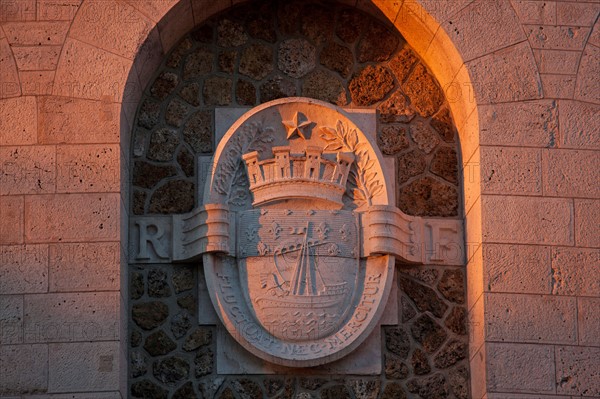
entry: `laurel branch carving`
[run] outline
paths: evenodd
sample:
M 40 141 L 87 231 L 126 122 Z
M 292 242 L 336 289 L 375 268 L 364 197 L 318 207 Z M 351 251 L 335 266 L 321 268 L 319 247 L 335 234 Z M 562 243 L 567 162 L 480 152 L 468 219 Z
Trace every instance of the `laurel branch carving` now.
M 377 171 L 374 170 L 375 162 L 370 156 L 368 143 L 360 142 L 356 129 L 350 129 L 345 124 L 338 120 L 335 129 L 330 127 L 320 127 L 320 137 L 327 142 L 324 151 L 338 151 L 343 150 L 353 152 L 356 158 L 356 162 L 352 166 L 348 179 L 348 186 L 346 194 L 357 203 L 359 207 L 365 204 L 372 205 L 372 198 L 383 190 L 383 185 Z
M 220 194 L 227 196 L 228 202 L 234 205 L 240 206 L 244 204 L 247 197 L 248 189 L 248 179 L 247 179 L 241 156 L 247 152 L 256 151 L 260 154 L 269 148 L 269 144 L 274 141 L 274 130 L 271 126 L 263 127 L 263 123 L 255 122 L 251 122 L 242 127 L 239 131 L 230 141 L 227 145 L 227 151 L 219 164 L 215 174 L 214 185 L 215 191 Z

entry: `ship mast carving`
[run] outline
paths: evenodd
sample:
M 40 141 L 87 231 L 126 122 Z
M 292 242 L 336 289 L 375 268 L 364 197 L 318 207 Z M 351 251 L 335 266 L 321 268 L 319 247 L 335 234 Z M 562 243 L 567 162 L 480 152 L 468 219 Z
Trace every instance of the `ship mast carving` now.
M 311 248 L 308 241 L 310 222 L 307 222 L 306 232 L 303 243 L 300 249 L 300 253 L 291 283 L 292 294 L 297 295 L 316 296 L 323 293 L 325 285 L 317 265 L 317 256 Z

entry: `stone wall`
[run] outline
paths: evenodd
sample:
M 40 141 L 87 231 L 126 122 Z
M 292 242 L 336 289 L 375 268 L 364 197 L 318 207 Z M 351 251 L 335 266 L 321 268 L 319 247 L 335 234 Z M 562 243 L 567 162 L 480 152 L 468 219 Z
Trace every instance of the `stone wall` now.
M 214 363 L 216 356 L 216 331 L 214 327 L 198 326 L 198 279 L 205 278 L 195 265 L 145 265 L 130 267 L 130 307 L 131 311 L 129 365 L 130 393 L 133 398 L 253 398 L 308 399 L 312 398 L 335 399 L 368 398 L 396 399 L 407 398 L 469 398 L 468 340 L 465 287 L 465 276 L 462 268 L 415 266 L 398 268 L 399 308 L 399 326 L 384 326 L 382 348 L 384 355 L 381 376 L 326 375 L 308 375 L 304 372 L 289 375 L 218 375 Z M 200 305 L 212 306 L 209 302 Z
M 315 98 L 345 107 L 378 109 L 378 142 L 384 155 L 396 158 L 397 206 L 408 214 L 423 216 L 455 216 L 459 215 L 457 136 L 444 94 L 433 76 L 397 32 L 383 23 L 358 10 L 325 3 L 294 2 L 282 4 L 261 2 L 231 10 L 224 15 L 212 18 L 184 37 L 166 57 L 142 98 L 133 133 L 133 214 L 183 213 L 192 209 L 196 203 L 194 157 L 199 154 L 211 154 L 215 148 L 214 107 L 250 107 L 282 97 L 302 96 Z
M 184 37 L 166 57 L 142 97 L 133 133 L 133 184 L 132 213 L 136 215 L 180 213 L 190 211 L 199 201 L 195 184 L 199 167 L 194 165 L 195 155 L 212 153 L 219 138 L 215 137 L 215 107 L 250 107 L 282 97 L 303 96 L 327 101 L 340 106 L 377 110 L 377 141 L 384 156 L 396 160 L 397 205 L 407 214 L 423 216 L 457 216 L 459 212 L 457 136 L 443 92 L 431 73 L 396 31 L 362 11 L 331 3 L 283 2 L 260 2 L 235 8 L 202 24 Z M 469 398 L 465 273 L 461 268 L 419 267 L 398 266 L 400 325 L 384 327 L 382 375 L 376 376 L 317 375 L 221 376 L 215 372 L 216 329 L 197 325 L 198 275 L 195 266 L 165 265 L 130 265 L 130 390 L 132 397 L 303 398 Z
M 600 4 L 593 0 L 545 0 L 433 1 L 343 0 L 351 8 L 382 14 L 406 39 L 444 88 L 460 138 L 464 200 L 458 211 L 464 215 L 470 252 L 467 266 L 471 385 L 473 398 L 504 399 L 511 396 L 526 399 L 600 396 L 597 374 L 600 364 L 598 323 L 600 287 L 590 276 L 598 267 L 600 211 L 598 186 L 600 83 L 598 69 L 600 53 Z M 0 0 L 0 274 L 0 396 L 93 399 L 127 398 L 128 292 L 126 259 L 114 256 L 119 249 L 126 255 L 129 200 L 129 140 L 141 94 L 166 55 L 186 33 L 239 0 Z M 122 332 L 115 333 L 121 315 Z

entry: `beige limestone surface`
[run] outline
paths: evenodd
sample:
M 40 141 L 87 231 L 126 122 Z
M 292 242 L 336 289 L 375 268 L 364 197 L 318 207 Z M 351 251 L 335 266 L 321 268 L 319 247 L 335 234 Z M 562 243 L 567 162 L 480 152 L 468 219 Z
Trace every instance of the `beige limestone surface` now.
M 382 11 L 433 71 L 448 95 L 452 94 L 451 108 L 460 133 L 463 160 L 470 160 L 480 143 L 521 148 L 547 148 L 542 169 L 543 193 L 532 191 L 535 195 L 477 199 L 483 184 L 479 179 L 464 182 L 465 192 L 472 192 L 469 203 L 480 210 L 466 213 L 467 237 L 484 237 L 483 254 L 489 245 L 549 246 L 556 251 L 598 249 L 598 181 L 593 169 L 598 156 L 600 75 L 598 71 L 600 48 L 597 2 L 494 0 L 489 10 L 482 10 L 482 2 L 396 1 L 347 1 L 352 6 Z M 120 7 L 112 15 L 92 0 L 45 1 L 0 1 L 0 146 L 17 146 L 32 158 L 27 163 L 48 165 L 53 156 L 27 149 L 31 146 L 119 143 L 121 124 L 118 111 L 131 106 L 122 102 L 127 80 L 145 87 L 152 73 L 143 69 L 171 48 L 183 34 L 210 15 L 231 5 L 231 1 L 128 1 L 132 8 Z M 552 294 L 576 302 L 581 309 L 576 342 L 567 346 L 525 343 L 518 337 L 502 337 L 505 343 L 493 343 L 483 330 L 487 317 L 498 316 L 486 302 L 481 305 L 487 311 L 473 323 L 473 334 L 481 333 L 485 342 L 472 359 L 471 374 L 473 398 L 558 398 L 600 395 L 597 375 L 592 372 L 600 367 L 593 322 L 599 319 L 590 303 L 598 294 L 588 297 L 576 285 L 567 292 Z M 0 244 L 3 257 L 14 252 L 13 244 L 46 242 L 53 246 L 66 240 L 79 242 L 118 241 L 122 214 L 114 192 L 93 194 L 41 192 L 36 180 L 26 178 L 8 186 L 22 194 L 0 194 Z M 12 396 L 34 391 L 49 393 L 26 397 L 54 397 L 74 389 L 78 398 L 127 397 L 127 392 L 120 393 L 114 367 L 107 379 L 88 364 L 81 367 L 82 377 L 97 376 L 69 387 L 68 368 L 58 368 L 59 374 L 48 372 L 48 345 L 0 343 L 0 395 Z M 29 274 L 38 277 L 49 264 L 35 261 L 26 268 L 12 267 L 7 276 L 16 282 L 0 289 L 1 301 L 30 292 Z M 507 273 L 505 292 L 526 295 L 522 306 L 527 308 L 542 288 L 537 283 L 507 278 L 520 272 L 519 264 L 528 257 L 518 259 Z M 498 265 L 482 259 L 469 274 L 468 286 L 489 291 L 483 277 L 496 272 Z M 25 64 L 18 61 L 19 47 L 37 46 L 41 38 L 45 45 L 62 47 L 55 67 L 51 49 L 32 53 L 34 57 L 49 57 Z M 132 62 L 145 31 L 153 41 L 151 57 Z M 101 39 L 78 27 L 86 27 L 84 17 L 105 21 Z M 53 349 L 51 359 L 59 359 L 63 352 L 89 354 L 89 349 L 74 347 Z M 525 269 L 535 268 L 535 274 L 547 273 L 548 263 L 535 258 Z M 99 100 L 106 95 L 113 117 L 103 120 Z M 137 24 L 129 24 L 123 12 L 132 13 L 134 20 L 147 22 L 146 31 Z M 525 164 L 512 167 L 516 172 L 530 173 Z M 22 70 L 40 65 L 57 71 Z M 536 252 L 539 248 L 517 249 L 515 254 Z M 43 105 L 50 102 L 71 104 L 64 108 Z M 518 328 L 509 318 L 506 329 Z M 99 199 L 112 203 L 107 207 L 99 206 Z M 563 322 L 549 316 L 548 324 Z M 126 378 L 124 366 L 120 368 L 121 379 Z M 13 264 L 3 261 L 0 270 Z M 591 271 L 598 271 L 596 257 Z M 453 28 L 457 16 L 461 27 Z M 109 361 L 99 362 L 107 370 Z M 7 166 L 0 164 L 2 177 Z M 582 150 L 571 154 L 566 149 Z M 106 230 L 97 227 L 106 222 Z M 118 288 L 125 295 L 125 286 Z

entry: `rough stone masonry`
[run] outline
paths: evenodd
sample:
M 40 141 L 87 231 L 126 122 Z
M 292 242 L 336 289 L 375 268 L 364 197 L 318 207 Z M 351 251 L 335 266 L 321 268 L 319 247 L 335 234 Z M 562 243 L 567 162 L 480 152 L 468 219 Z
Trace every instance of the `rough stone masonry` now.
M 395 161 L 396 206 L 411 216 L 459 217 L 457 134 L 443 92 L 429 71 L 397 32 L 379 20 L 357 10 L 333 3 L 279 2 L 261 2 L 232 9 L 203 23 L 183 38 L 165 58 L 140 103 L 133 134 L 133 182 L 132 211 L 135 215 L 185 213 L 198 204 L 195 155 L 212 153 L 215 148 L 215 107 L 251 107 L 274 99 L 297 96 L 311 97 L 341 106 L 377 110 L 377 141 L 383 154 Z M 216 374 L 216 328 L 197 326 L 198 280 L 204 278 L 195 265 L 130 265 L 130 393 L 134 397 L 301 398 L 394 398 L 411 397 L 468 398 L 469 382 L 464 269 L 455 267 L 397 265 L 400 325 L 384 328 L 382 375 L 356 377 L 340 375 L 304 376 L 300 374 L 236 376 Z

